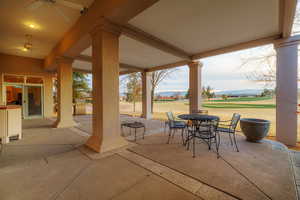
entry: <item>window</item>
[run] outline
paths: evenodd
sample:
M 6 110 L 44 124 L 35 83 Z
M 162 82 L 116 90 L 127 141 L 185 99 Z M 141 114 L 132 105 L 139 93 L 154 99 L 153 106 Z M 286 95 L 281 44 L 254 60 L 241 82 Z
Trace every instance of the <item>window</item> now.
M 26 79 L 26 83 L 35 84 L 43 84 L 43 79 L 39 77 L 27 77 Z
M 10 75 L 4 75 L 4 82 L 15 83 L 24 83 L 24 76 Z

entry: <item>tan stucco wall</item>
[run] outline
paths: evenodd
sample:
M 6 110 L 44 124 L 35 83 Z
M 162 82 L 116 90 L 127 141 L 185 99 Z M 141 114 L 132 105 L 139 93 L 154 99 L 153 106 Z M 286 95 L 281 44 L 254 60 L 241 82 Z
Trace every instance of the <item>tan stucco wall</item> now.
M 48 72 L 43 69 L 43 65 L 44 61 L 41 59 L 37 59 L 17 56 L 4 54 L 0 53 L 0 75 L 5 74 L 3 73 L 10 74 L 27 75 L 42 76 L 44 79 L 44 116 L 47 117 L 51 117 L 53 114 L 53 103 L 52 84 L 51 80 L 54 75 L 56 74 L 49 72 Z M 2 77 L 1 75 L 0 86 L 0 104 L 4 104 L 4 99 L 2 89 L 3 91 L 2 84 Z

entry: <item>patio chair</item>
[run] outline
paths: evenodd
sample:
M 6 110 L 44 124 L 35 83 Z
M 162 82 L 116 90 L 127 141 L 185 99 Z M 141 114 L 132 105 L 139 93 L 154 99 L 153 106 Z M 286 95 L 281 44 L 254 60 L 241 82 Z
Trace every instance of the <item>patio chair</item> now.
M 184 136 L 184 132 L 186 128 L 186 123 L 183 121 L 181 121 L 175 120 L 175 118 L 172 112 L 167 112 L 166 114 L 168 118 L 168 121 L 167 121 L 169 129 L 169 132 L 167 144 L 169 144 L 172 134 L 173 131 L 173 138 L 175 134 L 175 133 L 177 130 L 181 130 L 181 133 L 183 145 L 185 144 Z
M 234 113 L 231 120 L 224 121 L 220 121 L 219 125 L 217 129 L 218 132 L 227 133 L 229 134 L 229 138 L 232 146 L 233 144 L 231 136 L 232 134 L 234 142 L 237 152 L 239 152 L 239 151 L 236 140 L 236 128 L 241 116 L 240 114 L 236 113 Z M 225 121 L 225 125 L 224 123 Z
M 166 113 L 168 120 L 164 122 L 164 133 L 166 133 L 166 128 L 169 127 L 169 119 L 173 120 L 171 121 L 181 122 L 185 122 L 183 121 L 182 120 L 175 117 L 173 113 L 174 112 L 166 112 Z
M 208 114 L 208 110 L 193 110 L 192 113 L 199 114 L 207 115 Z
M 196 138 L 203 140 L 208 146 L 208 149 L 211 150 L 212 143 L 215 143 L 216 146 L 217 158 L 219 158 L 219 153 L 220 137 L 219 133 L 217 130 L 219 122 L 219 120 L 214 120 L 206 122 L 206 126 L 201 126 L 201 123 L 194 122 L 192 126 L 188 128 L 188 138 L 186 142 L 187 144 L 187 149 L 189 149 L 191 139 L 193 143 L 193 157 L 195 157 L 195 148 Z

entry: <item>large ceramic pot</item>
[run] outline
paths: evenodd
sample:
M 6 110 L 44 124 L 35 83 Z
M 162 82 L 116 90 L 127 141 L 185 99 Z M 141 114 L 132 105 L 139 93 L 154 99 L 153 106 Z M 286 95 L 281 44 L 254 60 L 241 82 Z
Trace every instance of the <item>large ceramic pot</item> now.
M 258 142 L 264 138 L 265 137 L 266 137 L 269 131 L 270 125 L 270 121 L 261 119 L 247 118 L 243 118 L 240 120 L 240 124 L 242 132 L 243 132 L 247 139 L 247 141 L 254 142 Z

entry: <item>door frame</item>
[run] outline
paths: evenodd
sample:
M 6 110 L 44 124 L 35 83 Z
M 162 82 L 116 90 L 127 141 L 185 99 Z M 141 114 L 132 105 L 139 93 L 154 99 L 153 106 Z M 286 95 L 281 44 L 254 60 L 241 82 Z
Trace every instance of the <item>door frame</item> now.
M 21 83 L 17 83 L 3 82 L 3 97 L 5 104 L 7 103 L 6 100 L 7 100 L 6 95 L 6 87 L 9 86 L 18 86 L 22 87 L 22 117 L 25 119 L 44 118 L 44 85 L 42 84 L 33 84 Z M 41 115 L 29 116 L 28 113 L 28 93 L 26 89 L 25 90 L 26 86 L 30 86 L 41 87 Z
M 2 73 L 0 77 L 1 78 L 0 83 L 1 84 L 2 82 L 2 91 L 2 99 L 6 106 L 7 103 L 6 100 L 6 86 L 21 86 L 22 88 L 22 116 L 24 119 L 39 118 L 43 118 L 44 116 L 44 105 L 45 92 L 44 85 L 45 81 L 44 76 L 38 75 L 30 75 L 18 74 L 6 73 Z M 41 115 L 35 116 L 28 116 L 28 111 L 26 114 L 25 111 L 27 109 L 24 104 L 25 98 L 25 86 L 40 86 L 41 88 L 41 106 L 42 111 Z M 4 77 L 5 75 L 16 76 L 20 76 L 24 77 L 24 82 L 16 82 L 18 83 L 12 82 L 6 82 L 4 81 Z M 43 83 L 33 84 L 35 83 L 27 83 L 27 79 L 28 77 L 32 77 L 41 78 L 43 81 Z
M 39 118 L 43 118 L 44 114 L 44 88 L 42 84 L 24 84 L 23 87 L 23 102 L 22 106 L 24 111 L 24 119 L 30 119 Z M 29 114 L 28 107 L 29 109 L 28 100 L 28 87 L 31 87 L 29 86 L 36 87 L 40 87 L 41 89 L 41 115 L 35 115 L 29 116 Z

